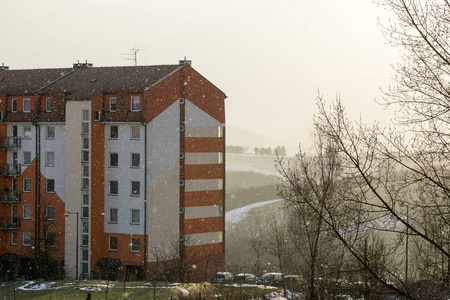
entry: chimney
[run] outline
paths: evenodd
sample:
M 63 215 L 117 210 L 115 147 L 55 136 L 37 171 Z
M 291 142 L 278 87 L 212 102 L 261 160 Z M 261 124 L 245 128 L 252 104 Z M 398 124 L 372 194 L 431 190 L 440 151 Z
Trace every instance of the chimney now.
M 0 65 L 0 70 L 9 70 L 9 66 L 5 66 L 3 62 L 1 66 Z
M 186 56 L 184 59 L 185 60 L 179 60 L 179 64 L 180 66 L 183 65 L 187 65 L 191 66 L 192 64 L 192 60 L 186 60 Z
M 88 63 L 86 59 L 85 63 L 81 63 L 78 61 L 77 63 L 73 63 L 73 69 L 85 68 L 89 67 L 93 67 L 93 63 Z

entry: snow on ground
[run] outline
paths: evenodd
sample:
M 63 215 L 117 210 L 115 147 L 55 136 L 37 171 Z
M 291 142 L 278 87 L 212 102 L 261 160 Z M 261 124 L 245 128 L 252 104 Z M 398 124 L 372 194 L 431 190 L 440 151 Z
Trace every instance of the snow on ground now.
M 68 286 L 52 286 L 56 283 L 54 282 L 48 282 L 36 284 L 35 283 L 34 281 L 28 281 L 23 285 L 17 288 L 21 290 L 32 291 L 42 290 L 51 289 L 58 289 L 63 288 Z
M 231 210 L 227 212 L 226 211 L 225 217 L 226 229 L 230 228 L 232 225 L 246 218 L 248 212 L 252 209 L 276 202 L 282 201 L 285 199 L 275 199 L 273 200 L 269 200 L 251 204 L 243 207 Z

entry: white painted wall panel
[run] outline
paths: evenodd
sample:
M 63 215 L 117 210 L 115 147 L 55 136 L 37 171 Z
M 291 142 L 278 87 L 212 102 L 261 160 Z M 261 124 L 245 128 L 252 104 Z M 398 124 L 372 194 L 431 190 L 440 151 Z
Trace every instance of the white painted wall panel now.
M 220 153 L 216 153 L 210 152 L 212 153 L 207 152 L 209 153 L 185 153 L 185 163 L 186 165 L 199 164 L 219 164 L 220 158 Z
M 185 207 L 185 218 L 188 219 L 204 218 L 213 217 L 219 217 L 221 212 L 221 208 L 220 207 L 216 205 L 217 206 L 203 206 L 189 207 Z
M 222 179 L 200 179 L 198 180 L 186 180 L 185 185 L 185 191 L 188 192 L 200 191 L 215 190 L 221 190 L 223 186 L 223 182 Z
M 207 233 L 191 234 L 186 236 L 186 244 L 189 246 L 201 245 L 210 244 L 214 244 L 223 242 L 223 233 L 221 232 L 209 232 L 211 233 Z

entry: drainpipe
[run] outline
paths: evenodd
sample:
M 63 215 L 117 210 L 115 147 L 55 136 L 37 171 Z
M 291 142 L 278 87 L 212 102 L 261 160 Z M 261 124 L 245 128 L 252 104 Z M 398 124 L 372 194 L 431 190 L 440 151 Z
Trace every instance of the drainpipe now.
M 144 262 L 144 281 L 146 281 L 147 277 L 147 263 L 148 257 L 147 253 L 148 249 L 147 225 L 147 184 L 148 186 L 147 179 L 147 162 L 148 164 L 147 157 L 147 125 L 144 116 L 142 120 L 142 124 L 144 127 L 144 148 L 145 146 L 144 153 L 144 256 L 143 254 Z

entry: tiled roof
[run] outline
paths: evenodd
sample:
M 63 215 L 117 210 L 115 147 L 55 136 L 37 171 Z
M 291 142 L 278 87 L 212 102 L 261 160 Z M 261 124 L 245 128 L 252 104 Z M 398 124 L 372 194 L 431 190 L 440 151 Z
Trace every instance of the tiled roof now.
M 34 94 L 39 91 L 43 94 L 65 93 L 68 99 L 80 100 L 91 99 L 101 93 L 142 93 L 145 88 L 149 87 L 183 66 L 177 65 L 157 65 L 155 66 L 105 67 L 83 67 L 75 70 L 71 69 L 10 70 L 0 70 L 0 94 Z

